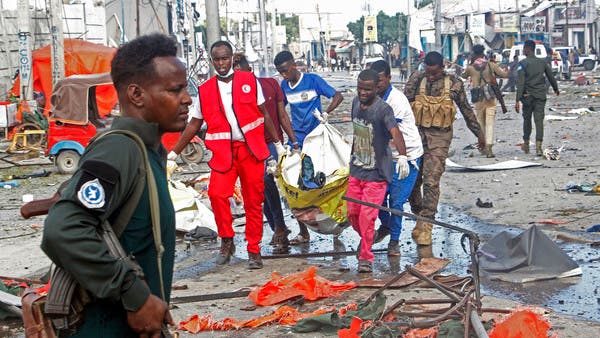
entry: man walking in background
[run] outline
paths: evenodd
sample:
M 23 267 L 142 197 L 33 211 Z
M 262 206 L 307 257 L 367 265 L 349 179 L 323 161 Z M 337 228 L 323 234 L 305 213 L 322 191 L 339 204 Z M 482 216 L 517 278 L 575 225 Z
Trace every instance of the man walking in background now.
M 491 62 L 487 60 L 484 54 L 484 45 L 475 45 L 472 49 L 472 62 L 460 76 L 466 79 L 471 76 L 473 90 L 480 90 L 485 94 L 476 101 L 474 96 L 472 96 L 472 101 L 475 105 L 477 115 L 477 119 L 484 132 L 485 138 L 485 147 L 482 152 L 486 157 L 491 158 L 496 157 L 492 150 L 494 142 L 494 126 L 496 111 L 497 101 L 493 91 L 490 86 L 496 83 L 495 77 L 508 78 L 507 74 L 500 68 L 496 62 Z
M 543 123 L 545 106 L 547 97 L 546 92 L 545 78 L 547 78 L 555 93 L 558 97 L 559 93 L 557 82 L 552 73 L 551 67 L 542 59 L 537 58 L 534 53 L 535 49 L 535 42 L 531 40 L 524 41 L 523 52 L 527 57 L 519 62 L 516 100 L 515 109 L 519 113 L 521 109 L 521 102 L 523 105 L 523 143 L 521 148 L 527 155 L 529 152 L 529 145 L 532 128 L 531 120 L 532 116 L 535 123 L 536 131 L 536 156 L 543 156 L 542 146 L 544 130 Z

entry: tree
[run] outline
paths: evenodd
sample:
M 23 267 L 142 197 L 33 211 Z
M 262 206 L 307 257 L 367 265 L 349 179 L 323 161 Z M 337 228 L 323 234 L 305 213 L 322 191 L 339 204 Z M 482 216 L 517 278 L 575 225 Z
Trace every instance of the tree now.
M 406 30 L 406 16 L 400 13 L 396 13 L 395 16 L 388 16 L 381 10 L 377 15 L 377 40 L 380 44 L 384 45 L 387 51 L 390 51 L 394 44 L 398 43 L 404 37 Z M 358 20 L 347 24 L 347 28 L 354 36 L 358 43 L 362 43 L 363 39 L 364 16 Z
M 298 41 L 300 37 L 299 32 L 299 18 L 297 15 L 293 15 L 289 17 L 285 16 L 281 16 L 280 19 L 280 23 L 286 27 L 286 42 L 289 43 L 293 41 Z

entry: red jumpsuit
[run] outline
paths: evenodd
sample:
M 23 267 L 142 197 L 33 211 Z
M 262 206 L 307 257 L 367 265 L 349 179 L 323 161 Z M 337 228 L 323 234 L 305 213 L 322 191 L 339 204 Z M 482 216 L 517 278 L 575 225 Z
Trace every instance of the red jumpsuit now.
M 262 238 L 262 205 L 264 198 L 264 183 L 263 178 L 264 160 L 270 155 L 264 137 L 264 118 L 257 105 L 257 88 L 256 79 L 252 73 L 244 72 L 235 72 L 232 82 L 232 106 L 239 128 L 243 134 L 244 140 L 232 140 L 232 127 L 226 117 L 216 77 L 211 78 L 200 86 L 199 90 L 202 113 L 208 127 L 205 140 L 206 147 L 213 152 L 213 158 L 208 162 L 212 170 L 208 190 L 208 194 L 213 210 L 220 238 L 234 238 L 234 232 L 232 226 L 232 217 L 229 199 L 233 194 L 235 183 L 239 176 L 246 215 L 246 229 L 247 251 L 251 253 L 261 253 L 259 244 Z

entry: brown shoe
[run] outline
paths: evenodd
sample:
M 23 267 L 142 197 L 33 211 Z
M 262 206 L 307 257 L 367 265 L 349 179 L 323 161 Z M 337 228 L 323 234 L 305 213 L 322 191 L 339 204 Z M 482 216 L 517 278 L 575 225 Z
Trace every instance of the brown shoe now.
M 542 143 L 542 141 L 536 141 L 536 156 L 543 156 Z
M 419 220 L 418 219 L 416 225 L 412 232 L 412 237 L 416 244 L 421 245 L 431 245 L 432 241 L 431 233 L 433 226 L 431 223 Z
M 492 145 L 485 145 L 484 152 L 487 158 L 495 158 L 495 154 L 492 151 Z
M 261 269 L 263 268 L 263 264 L 261 254 L 259 253 L 252 253 L 248 252 L 249 259 L 248 263 L 248 267 L 251 269 Z
M 521 144 L 521 149 L 525 154 L 529 154 L 530 153 L 529 144 L 529 140 L 524 140 L 522 146 Z
M 231 257 L 235 252 L 235 246 L 233 242 L 233 238 L 222 238 L 221 241 L 221 246 L 219 254 L 218 258 L 217 256 L 216 264 L 220 265 L 224 265 L 230 261 Z

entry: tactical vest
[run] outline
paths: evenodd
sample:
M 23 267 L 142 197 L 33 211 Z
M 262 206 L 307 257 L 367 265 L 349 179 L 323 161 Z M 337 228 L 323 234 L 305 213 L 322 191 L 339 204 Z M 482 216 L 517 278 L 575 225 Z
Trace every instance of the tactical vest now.
M 207 124 L 207 132 L 205 138 L 205 146 L 212 151 L 212 158 L 208 163 L 211 169 L 223 173 L 231 169 L 233 162 L 231 127 L 226 117 L 225 110 L 222 103 L 216 76 L 201 84 L 199 89 L 202 114 Z M 257 89 L 256 78 L 252 73 L 235 71 L 232 81 L 232 94 L 233 110 L 239 126 L 244 136 L 247 146 L 256 159 L 260 161 L 265 160 L 270 154 L 265 141 L 264 130 L 264 118 L 257 105 Z
M 451 81 L 449 77 L 445 75 L 444 80 L 444 85 L 441 96 L 430 96 L 426 95 L 426 85 L 427 79 L 425 76 L 421 81 L 419 91 L 411 105 L 415 118 L 416 126 L 429 127 L 447 128 L 452 126 L 456 113 L 456 108 L 450 95 Z

